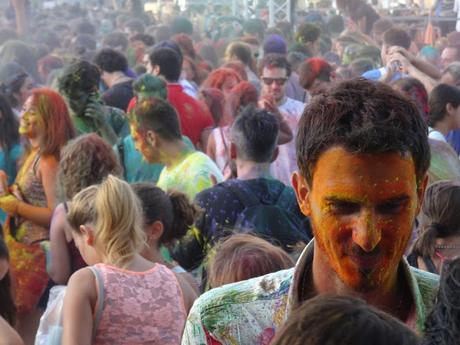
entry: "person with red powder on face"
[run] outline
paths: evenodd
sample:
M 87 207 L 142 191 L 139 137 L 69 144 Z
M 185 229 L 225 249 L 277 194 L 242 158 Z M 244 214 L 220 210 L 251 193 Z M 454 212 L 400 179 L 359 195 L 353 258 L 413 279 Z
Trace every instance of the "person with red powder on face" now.
M 355 296 L 399 319 L 413 330 L 422 334 L 427 313 L 431 308 L 438 284 L 438 276 L 410 267 L 403 256 L 411 236 L 416 217 L 419 213 L 428 179 L 427 172 L 430 162 L 430 154 L 426 126 L 415 105 L 398 92 L 381 83 L 359 79 L 339 83 L 327 93 L 313 98 L 305 110 L 299 125 L 296 148 L 299 171 L 293 174 L 292 182 L 300 209 L 310 220 L 314 237 L 304 250 L 294 268 L 211 290 L 204 294 L 196 301 L 190 312 L 181 344 L 268 344 L 296 308 L 318 295 Z

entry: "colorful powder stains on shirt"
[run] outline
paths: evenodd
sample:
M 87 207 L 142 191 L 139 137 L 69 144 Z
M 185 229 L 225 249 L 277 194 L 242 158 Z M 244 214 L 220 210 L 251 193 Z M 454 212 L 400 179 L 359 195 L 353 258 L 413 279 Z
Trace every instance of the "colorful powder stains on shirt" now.
M 311 269 L 313 257 L 314 240 L 304 250 L 295 268 L 281 271 L 263 276 L 213 289 L 200 296 L 195 302 L 189 314 L 182 340 L 182 345 L 214 345 L 218 344 L 235 345 L 265 345 L 268 339 L 272 337 L 294 309 L 302 302 L 299 292 L 306 276 L 305 271 Z M 414 304 L 416 324 L 409 319 L 407 325 L 416 327 L 419 332 L 423 331 L 424 323 L 437 291 L 439 276 L 410 267 L 404 258 L 400 263 L 401 272 L 411 292 Z
M 223 181 L 223 177 L 221 171 L 209 157 L 201 152 L 197 151 L 193 151 L 182 161 L 173 167 L 165 167 L 160 175 L 157 185 L 165 191 L 173 189 L 185 193 L 192 201 L 197 193 L 205 189 L 210 188 L 216 183 Z

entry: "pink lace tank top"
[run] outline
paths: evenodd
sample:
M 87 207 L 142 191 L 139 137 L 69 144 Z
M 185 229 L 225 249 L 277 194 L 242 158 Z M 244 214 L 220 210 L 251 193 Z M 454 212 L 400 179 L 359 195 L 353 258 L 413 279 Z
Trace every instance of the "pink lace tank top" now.
M 145 272 L 133 272 L 102 264 L 93 265 L 99 272 L 104 284 L 104 302 L 99 325 L 96 331 L 94 345 L 116 345 L 120 344 L 133 345 L 145 345 L 149 344 L 174 345 L 180 344 L 186 317 L 186 313 L 183 300 L 182 290 L 173 272 L 163 265 L 157 264 L 151 269 Z

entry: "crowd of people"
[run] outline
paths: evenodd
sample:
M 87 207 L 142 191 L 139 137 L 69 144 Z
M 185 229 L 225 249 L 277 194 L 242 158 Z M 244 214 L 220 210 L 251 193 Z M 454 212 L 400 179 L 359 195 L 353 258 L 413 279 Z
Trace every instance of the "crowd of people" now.
M 417 11 L 417 20 L 402 22 L 361 0 L 336 0 L 335 7 L 296 11 L 295 23 L 279 22 L 269 27 L 262 8 L 251 20 L 229 15 L 225 5 L 202 5 L 147 13 L 137 0 L 125 9 L 120 2 L 89 1 L 56 5 L 51 10 L 27 5 L 21 15 L 16 2 L 0 16 L 0 344 L 53 345 L 125 344 L 226 345 L 336 344 L 453 345 L 460 340 L 460 35 L 454 22 L 437 22 Z

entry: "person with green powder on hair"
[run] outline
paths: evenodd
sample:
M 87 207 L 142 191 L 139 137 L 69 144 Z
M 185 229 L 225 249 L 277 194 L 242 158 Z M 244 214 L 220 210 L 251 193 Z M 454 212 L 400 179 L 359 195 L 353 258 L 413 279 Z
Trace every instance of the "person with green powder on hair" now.
M 150 163 L 143 159 L 142 154 L 136 148 L 132 136 L 129 135 L 124 138 L 120 139 L 114 148 L 119 157 L 124 169 L 124 176 L 125 180 L 131 183 L 148 181 L 156 183 L 164 166 L 162 164 Z M 154 76 L 150 74 L 142 74 L 133 84 L 133 89 L 135 96 L 131 101 L 128 107 L 128 113 L 134 108 L 137 102 L 149 98 L 154 97 L 167 100 L 167 93 L 166 82 L 163 78 Z M 182 136 L 184 142 L 189 148 L 194 149 L 193 144 L 186 136 Z
M 58 87 L 59 91 L 65 98 L 70 110 L 72 120 L 79 134 L 95 132 L 111 144 L 115 144 L 117 140 L 129 134 L 129 127 L 124 112 L 118 109 L 104 105 L 98 90 L 101 76 L 97 66 L 86 61 L 79 61 L 65 68 L 58 80 Z

